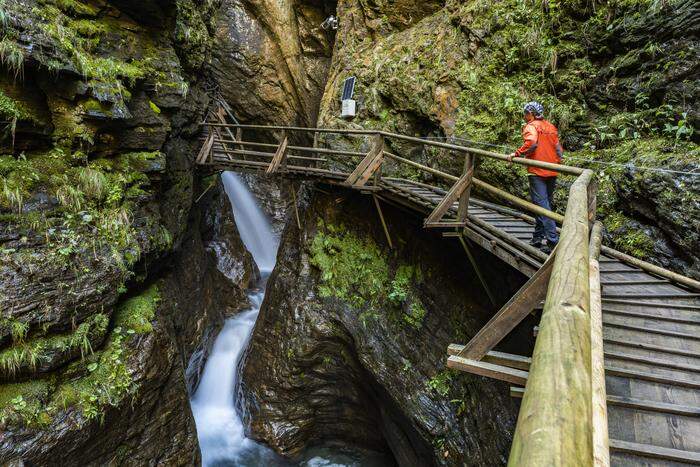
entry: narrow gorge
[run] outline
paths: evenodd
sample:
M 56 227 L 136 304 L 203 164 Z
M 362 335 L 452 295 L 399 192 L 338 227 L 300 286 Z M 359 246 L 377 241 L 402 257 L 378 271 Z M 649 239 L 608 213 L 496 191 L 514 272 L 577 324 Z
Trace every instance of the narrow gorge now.
M 466 173 L 465 158 L 447 143 L 506 154 L 521 145 L 522 104 L 536 99 L 559 129 L 566 164 L 593 171 L 598 192 L 593 214 L 604 224 L 604 245 L 692 280 L 700 280 L 700 17 L 700 5 L 690 0 L 461 1 L 449 0 L 0 0 L 0 464 L 9 466 L 186 465 L 225 466 L 482 466 L 507 465 L 521 405 L 510 383 L 446 368 L 447 347 L 469 342 L 528 280 L 528 257 L 509 262 L 483 245 L 457 241 L 450 228 L 430 229 L 411 206 L 378 197 L 377 179 L 409 184 L 441 198 L 451 190 L 443 175 Z M 342 181 L 273 175 L 274 156 L 284 147 L 280 164 L 350 174 L 377 145 L 373 130 L 407 137 L 382 139 L 383 167 L 359 189 Z M 483 183 L 529 201 L 526 166 L 476 156 L 473 169 Z M 540 303 L 495 349 L 519 355 L 533 355 Z M 220 158 L 264 168 L 239 171 L 201 163 L 209 137 L 215 135 Z M 552 213 L 563 217 L 572 179 L 561 176 Z M 354 78 L 355 116 L 343 116 L 341 94 L 347 78 Z M 477 185 L 471 193 L 486 206 L 506 202 Z M 300 127 L 335 129 L 348 133 L 292 131 Z M 686 319 L 683 301 L 676 320 L 697 325 L 696 317 Z M 692 354 L 685 366 L 700 364 Z

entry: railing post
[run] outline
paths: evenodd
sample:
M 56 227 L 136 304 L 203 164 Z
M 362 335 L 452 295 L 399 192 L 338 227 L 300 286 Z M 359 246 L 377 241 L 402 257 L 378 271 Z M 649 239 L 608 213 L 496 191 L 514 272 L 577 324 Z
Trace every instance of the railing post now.
M 318 148 L 318 138 L 319 134 L 316 130 L 313 134 L 313 148 L 316 149 Z M 313 161 L 312 163 L 314 167 L 318 168 L 319 164 L 319 162 L 317 161 Z M 319 157 L 319 155 L 317 152 L 313 152 L 313 157 Z
M 591 170 L 585 170 L 572 185 L 538 333 L 529 374 L 515 432 L 508 466 L 538 466 L 591 465 L 593 461 L 592 436 L 591 338 L 590 313 L 588 193 L 588 186 L 593 176 Z
M 235 139 L 240 142 L 243 141 L 243 129 L 240 127 L 239 126 L 236 130 L 236 134 Z M 241 150 L 245 150 L 245 146 L 241 144 L 239 146 L 240 151 Z
M 463 224 L 466 223 L 468 215 L 468 207 L 472 183 L 470 178 L 474 175 L 475 158 L 473 154 L 468 151 L 465 156 L 465 160 L 463 174 L 469 178 L 468 186 L 467 187 L 459 199 L 458 212 L 458 222 Z
M 592 179 L 588 186 L 587 192 L 588 198 L 588 212 L 589 228 L 593 229 L 592 228 L 595 221 L 596 216 L 597 204 L 597 198 L 598 184 L 596 179 Z

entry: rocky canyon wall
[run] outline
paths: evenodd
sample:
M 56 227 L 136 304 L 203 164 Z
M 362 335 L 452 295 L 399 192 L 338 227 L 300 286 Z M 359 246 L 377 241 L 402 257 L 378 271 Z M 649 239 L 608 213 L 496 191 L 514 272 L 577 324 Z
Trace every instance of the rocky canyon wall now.
M 371 199 L 350 192 L 331 195 L 310 191 L 301 204 L 302 230 L 292 221 L 284 231 L 276 268 L 268 283 L 268 292 L 242 365 L 241 407 L 253 435 L 292 459 L 313 445 L 349 445 L 388 453 L 401 465 L 493 465 L 505 462 L 517 413 L 506 384 L 445 370 L 444 361 L 448 343 L 463 341 L 478 330 L 494 311 L 458 246 L 423 231 L 419 221 L 387 205 L 383 205 L 395 248 L 389 249 Z M 524 278 L 491 261 L 485 274 L 499 284 L 499 298 L 505 300 Z M 528 338 L 520 335 L 515 338 L 527 345 Z

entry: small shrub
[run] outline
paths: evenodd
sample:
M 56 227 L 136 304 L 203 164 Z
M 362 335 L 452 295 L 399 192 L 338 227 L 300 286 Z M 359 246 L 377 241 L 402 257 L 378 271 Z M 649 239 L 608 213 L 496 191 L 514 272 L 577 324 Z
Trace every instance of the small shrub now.
M 0 41 L 0 63 L 8 69 L 16 78 L 22 76 L 23 72 L 23 67 L 25 58 L 23 49 L 13 41 L 6 37 Z
M 56 197 L 60 205 L 70 211 L 77 212 L 81 210 L 84 204 L 84 195 L 80 189 L 70 184 L 66 184 L 59 187 L 56 191 Z
M 103 200 L 107 193 L 108 184 L 106 176 L 100 171 L 89 167 L 87 168 L 81 168 L 78 173 L 78 180 L 82 191 L 86 196 L 99 202 Z

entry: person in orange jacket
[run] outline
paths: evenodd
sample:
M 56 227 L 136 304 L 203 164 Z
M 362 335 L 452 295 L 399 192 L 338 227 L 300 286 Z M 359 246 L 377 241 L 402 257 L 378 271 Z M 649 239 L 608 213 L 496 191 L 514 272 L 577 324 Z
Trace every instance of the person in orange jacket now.
M 526 123 L 522 128 L 523 145 L 507 158 L 511 163 L 514 157 L 523 157 L 534 160 L 557 164 L 562 162 L 563 150 L 558 138 L 558 130 L 553 124 L 543 118 L 544 108 L 539 102 L 530 102 L 525 104 L 523 112 Z M 558 173 L 554 171 L 530 166 L 528 170 L 528 176 L 531 199 L 534 204 L 552 211 L 553 197 Z M 542 215 L 537 215 L 533 237 L 530 243 L 548 253 L 552 250 L 558 242 L 559 238 L 554 220 Z M 546 240 L 546 245 L 542 245 L 542 240 Z

